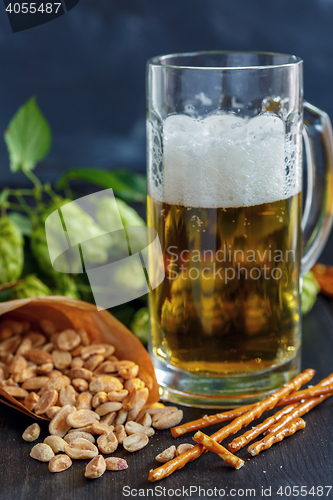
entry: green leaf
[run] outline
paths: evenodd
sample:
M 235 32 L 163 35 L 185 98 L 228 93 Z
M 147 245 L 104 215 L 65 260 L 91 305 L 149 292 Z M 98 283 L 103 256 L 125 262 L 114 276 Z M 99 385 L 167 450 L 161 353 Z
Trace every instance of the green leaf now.
M 10 220 L 16 224 L 24 236 L 30 236 L 33 228 L 31 220 L 27 216 L 22 214 L 18 212 L 12 212 L 7 215 Z
M 8 150 L 10 162 L 10 169 L 12 172 L 23 171 L 30 171 L 34 169 L 37 163 L 43 159 L 49 151 L 51 146 L 51 130 L 48 123 L 42 114 L 36 103 L 36 99 L 33 95 L 23 106 L 21 106 L 10 122 L 5 132 L 4 137 Z
M 115 195 L 129 203 L 136 202 L 145 202 L 146 196 L 146 177 L 143 175 L 122 170 L 118 170 L 110 172 L 108 171 L 91 168 L 78 168 L 70 170 L 61 176 L 57 183 L 57 189 L 64 189 L 68 185 L 69 181 L 76 180 L 86 181 L 106 189 L 111 188 L 113 189 Z

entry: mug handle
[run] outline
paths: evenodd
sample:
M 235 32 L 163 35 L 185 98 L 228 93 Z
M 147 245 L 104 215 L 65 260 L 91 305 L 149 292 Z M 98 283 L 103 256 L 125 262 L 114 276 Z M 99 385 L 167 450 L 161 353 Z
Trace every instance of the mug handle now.
M 304 112 L 303 121 L 303 135 L 307 164 L 307 190 L 302 221 L 303 247 L 303 255 L 301 261 L 301 272 L 303 276 L 314 264 L 322 251 L 325 244 L 329 236 L 333 220 L 333 133 L 329 115 L 318 108 L 307 102 L 303 102 L 303 107 Z

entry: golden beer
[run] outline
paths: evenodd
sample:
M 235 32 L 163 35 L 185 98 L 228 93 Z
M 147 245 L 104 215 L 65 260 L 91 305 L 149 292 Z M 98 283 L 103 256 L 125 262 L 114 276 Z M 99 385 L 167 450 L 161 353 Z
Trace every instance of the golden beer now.
M 302 99 L 302 61 L 295 56 L 257 52 L 208 51 L 160 56 L 150 59 L 147 66 L 147 147 L 148 225 L 157 231 L 161 246 L 152 231 L 148 260 L 150 287 L 150 331 L 149 348 L 162 397 L 167 400 L 202 407 L 219 408 L 254 403 L 287 382 L 299 372 L 301 367 L 301 321 L 300 300 L 303 274 L 312 267 L 325 243 L 332 224 L 332 129 L 327 115 Z M 302 207 L 303 169 L 303 142 L 307 164 L 307 193 Z
M 205 377 L 224 377 L 260 373 L 286 364 L 296 356 L 300 345 L 299 328 L 300 296 L 299 292 L 301 240 L 300 229 L 301 207 L 301 193 L 286 199 L 247 207 L 204 208 L 164 203 L 148 196 L 148 226 L 155 228 L 158 232 L 163 252 L 165 275 L 164 282 L 150 293 L 151 349 L 153 357 L 161 363 Z

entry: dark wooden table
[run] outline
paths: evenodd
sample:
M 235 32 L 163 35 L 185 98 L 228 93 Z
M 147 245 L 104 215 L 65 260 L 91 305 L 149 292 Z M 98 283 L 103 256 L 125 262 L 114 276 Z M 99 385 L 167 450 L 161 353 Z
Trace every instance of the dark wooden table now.
M 128 460 L 129 467 L 126 471 L 116 472 L 107 471 L 99 480 L 88 480 L 84 476 L 85 461 L 74 461 L 72 468 L 59 474 L 49 474 L 47 464 L 35 461 L 28 456 L 33 444 L 24 442 L 21 437 L 25 428 L 32 423 L 31 419 L 0 403 L 0 500 L 75 500 L 139 498 L 227 498 L 262 498 L 266 496 L 275 499 L 293 498 L 297 496 L 309 499 L 324 498 L 333 499 L 333 398 L 328 400 L 305 416 L 307 427 L 251 460 L 245 448 L 237 454 L 247 462 L 238 472 L 226 465 L 216 456 L 209 453 L 162 481 L 152 484 L 147 481 L 148 470 L 156 467 L 155 455 L 172 444 L 191 441 L 190 435 L 175 441 L 169 431 L 158 431 L 147 447 L 139 452 L 131 454 L 121 450 L 115 454 Z M 314 382 L 333 372 L 333 305 L 320 296 L 312 312 L 303 321 L 303 367 L 314 367 L 317 371 Z M 184 408 L 184 421 L 192 420 L 210 412 L 200 409 Z M 47 425 L 42 425 L 41 439 L 47 436 Z M 214 432 L 218 427 L 212 427 L 208 433 Z

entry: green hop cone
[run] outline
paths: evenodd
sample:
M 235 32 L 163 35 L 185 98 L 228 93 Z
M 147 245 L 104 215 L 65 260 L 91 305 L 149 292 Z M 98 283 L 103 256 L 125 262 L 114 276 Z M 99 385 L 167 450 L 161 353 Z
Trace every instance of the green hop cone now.
M 66 229 L 72 242 L 79 241 L 82 239 L 82 234 L 88 240 L 84 242 L 84 256 L 90 263 L 97 264 L 102 264 L 106 262 L 108 258 L 108 251 L 111 241 L 109 235 L 102 234 L 103 230 L 97 223 L 74 202 L 68 204 L 71 200 L 63 199 L 54 204 L 45 211 L 42 216 L 39 225 L 32 231 L 31 238 L 31 250 L 41 271 L 52 278 L 57 281 L 62 273 L 57 272 L 52 266 L 49 253 L 45 229 L 45 221 L 50 214 L 62 206 L 66 205 Z M 63 227 L 59 231 L 59 226 L 52 227 L 52 222 L 50 228 L 55 230 L 50 233 L 50 243 L 55 253 L 62 254 L 61 244 L 63 235 Z M 81 259 L 78 253 L 75 253 L 67 272 L 79 272 L 81 269 Z M 63 258 L 64 267 L 66 269 L 66 262 Z
M 130 226 L 135 227 L 142 227 L 146 226 L 145 222 L 134 209 L 118 198 L 105 197 L 101 200 L 98 200 L 96 212 L 96 221 L 106 230 L 110 230 L 110 228 L 114 227 L 114 222 L 120 215 L 121 221 L 124 227 Z M 112 239 L 111 253 L 120 259 L 125 257 L 129 250 L 127 238 L 124 240 L 120 232 L 111 232 L 110 236 Z M 147 245 L 146 232 L 142 230 L 142 233 L 138 232 L 133 236 L 131 238 L 130 245 L 134 248 L 144 249 Z M 114 200 L 117 202 L 115 206 Z
M 29 298 L 52 295 L 52 293 L 48 286 L 47 286 L 38 278 L 34 275 L 27 275 L 24 279 L 23 283 L 18 284 L 13 288 L 13 292 L 14 298 L 18 299 Z
M 24 255 L 23 248 L 24 242 L 23 237 L 19 229 L 11 220 L 6 217 L 2 217 L 0 220 L 0 284 L 10 282 L 18 279 L 22 273 L 24 261 Z
M 116 208 L 112 198 L 108 197 L 104 197 L 102 200 L 98 201 L 98 204 L 96 214 L 96 218 L 98 222 L 104 229 L 109 230 L 110 227 L 112 227 L 114 219 L 118 216 L 118 214 L 115 209 Z M 145 222 L 138 214 L 135 209 L 134 209 L 118 198 L 115 198 L 117 207 L 120 215 L 121 220 L 124 226 L 146 226 Z
M 148 341 L 149 320 L 148 307 L 143 307 L 137 311 L 134 315 L 132 320 L 130 324 L 130 329 L 137 338 L 145 345 L 147 345 Z
M 81 298 L 79 293 L 77 287 L 75 280 L 70 276 L 66 274 L 58 273 L 57 272 L 58 275 L 57 280 L 56 287 L 53 291 L 54 296 L 55 295 L 59 295 L 68 297 L 76 299 L 80 299 Z
M 316 301 L 318 294 L 320 290 L 320 287 L 312 272 L 310 270 L 303 278 L 303 286 L 301 298 L 301 306 L 303 315 L 307 314 L 312 308 Z

